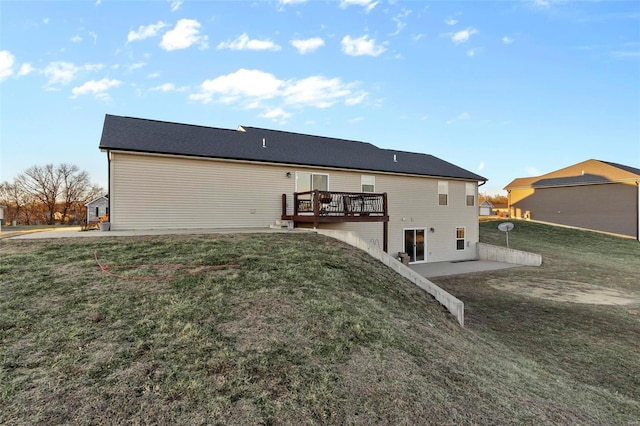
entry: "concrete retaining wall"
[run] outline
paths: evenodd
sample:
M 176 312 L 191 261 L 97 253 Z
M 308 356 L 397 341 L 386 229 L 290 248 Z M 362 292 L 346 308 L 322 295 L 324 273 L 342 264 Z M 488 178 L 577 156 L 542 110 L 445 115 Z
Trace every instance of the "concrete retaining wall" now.
M 542 256 L 538 254 L 491 245 L 482 243 L 478 243 L 478 258 L 481 260 L 485 260 L 508 263 L 529 266 L 540 266 L 542 263 Z
M 364 251 L 419 287 L 431 295 L 454 315 L 461 326 L 464 326 L 464 303 L 455 297 L 403 264 L 394 257 L 385 252 L 379 248 L 370 245 L 352 232 L 321 229 L 317 229 L 316 232 L 329 237 L 337 239 Z

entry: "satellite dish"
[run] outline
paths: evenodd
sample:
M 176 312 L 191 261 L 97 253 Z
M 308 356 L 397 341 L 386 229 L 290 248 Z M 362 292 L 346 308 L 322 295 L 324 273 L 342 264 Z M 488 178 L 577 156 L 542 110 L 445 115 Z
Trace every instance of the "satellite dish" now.
M 503 232 L 507 232 L 513 229 L 514 228 L 514 224 L 510 222 L 503 222 L 498 225 L 498 229 Z
M 506 243 L 508 249 L 509 247 L 509 240 L 508 235 L 509 231 L 513 229 L 514 228 L 514 224 L 510 222 L 503 222 L 498 225 L 498 229 L 501 231 L 506 233 Z

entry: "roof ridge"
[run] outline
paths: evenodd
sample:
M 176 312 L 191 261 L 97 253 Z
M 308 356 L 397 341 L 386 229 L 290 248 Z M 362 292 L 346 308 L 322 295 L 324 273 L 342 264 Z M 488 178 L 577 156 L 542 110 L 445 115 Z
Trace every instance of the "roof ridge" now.
M 173 121 L 169 121 L 156 119 L 152 119 L 137 117 L 125 116 L 110 114 L 104 114 L 108 117 L 127 119 L 143 121 L 159 123 L 176 125 L 183 126 L 195 127 L 205 129 L 211 129 L 228 131 L 236 133 L 238 131 L 235 129 L 231 129 L 219 127 L 208 126 L 196 124 L 188 123 L 182 123 Z
M 251 126 L 240 125 L 244 130 L 249 129 L 265 131 L 269 132 L 282 133 L 290 135 L 308 137 L 322 139 L 329 139 L 339 141 L 357 143 L 369 145 L 379 149 L 382 149 L 370 142 L 361 141 L 357 140 L 340 138 L 338 137 L 328 136 L 314 135 L 306 133 L 288 131 L 284 130 L 270 129 Z

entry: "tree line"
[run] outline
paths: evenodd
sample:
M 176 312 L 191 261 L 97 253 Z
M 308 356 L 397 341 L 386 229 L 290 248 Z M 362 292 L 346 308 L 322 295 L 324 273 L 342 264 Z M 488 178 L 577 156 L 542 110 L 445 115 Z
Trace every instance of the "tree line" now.
M 86 219 L 86 203 L 104 194 L 104 189 L 91 183 L 87 172 L 82 170 L 76 165 L 62 163 L 57 165 L 49 164 L 43 166 L 35 165 L 18 174 L 11 182 L 7 181 L 0 184 L 0 203 L 5 206 L 5 221 L 9 224 L 15 221 L 21 225 L 52 224 L 83 224 Z

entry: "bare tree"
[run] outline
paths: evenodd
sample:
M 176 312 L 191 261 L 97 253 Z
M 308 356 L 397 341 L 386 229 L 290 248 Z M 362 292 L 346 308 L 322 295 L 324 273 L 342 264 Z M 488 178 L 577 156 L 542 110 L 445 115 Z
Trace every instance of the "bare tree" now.
M 61 180 L 53 164 L 49 164 L 44 166 L 32 166 L 23 173 L 16 176 L 16 183 L 25 191 L 33 195 L 45 209 L 45 220 L 47 224 L 53 224 L 55 220 L 56 203 L 60 192 Z
M 27 210 L 25 205 L 17 202 L 18 193 L 21 197 L 27 195 L 37 201 L 31 210 L 32 214 L 38 211 L 42 212 L 42 219 L 48 224 L 53 224 L 56 220 L 65 221 L 69 220 L 70 213 L 75 213 L 73 218 L 76 222 L 84 218 L 84 212 L 78 217 L 83 208 L 85 203 L 102 193 L 102 189 L 90 183 L 88 172 L 79 170 L 79 166 L 63 163 L 56 166 L 49 164 L 42 166 L 35 165 L 29 168 L 15 178 L 13 184 L 3 183 L 3 193 L 14 194 L 10 197 L 12 205 L 21 206 L 22 210 Z
M 17 220 L 23 220 L 26 224 L 30 224 L 32 213 L 30 207 L 33 203 L 34 199 L 30 194 L 22 189 L 15 181 L 13 183 L 7 182 L 0 183 L 0 203 L 6 205 L 6 219 Z
M 86 171 L 80 171 L 76 165 L 60 164 L 56 170 L 60 177 L 61 181 L 60 197 L 61 203 L 61 216 L 66 219 L 74 204 L 90 201 L 87 199 L 90 186 L 89 176 Z

